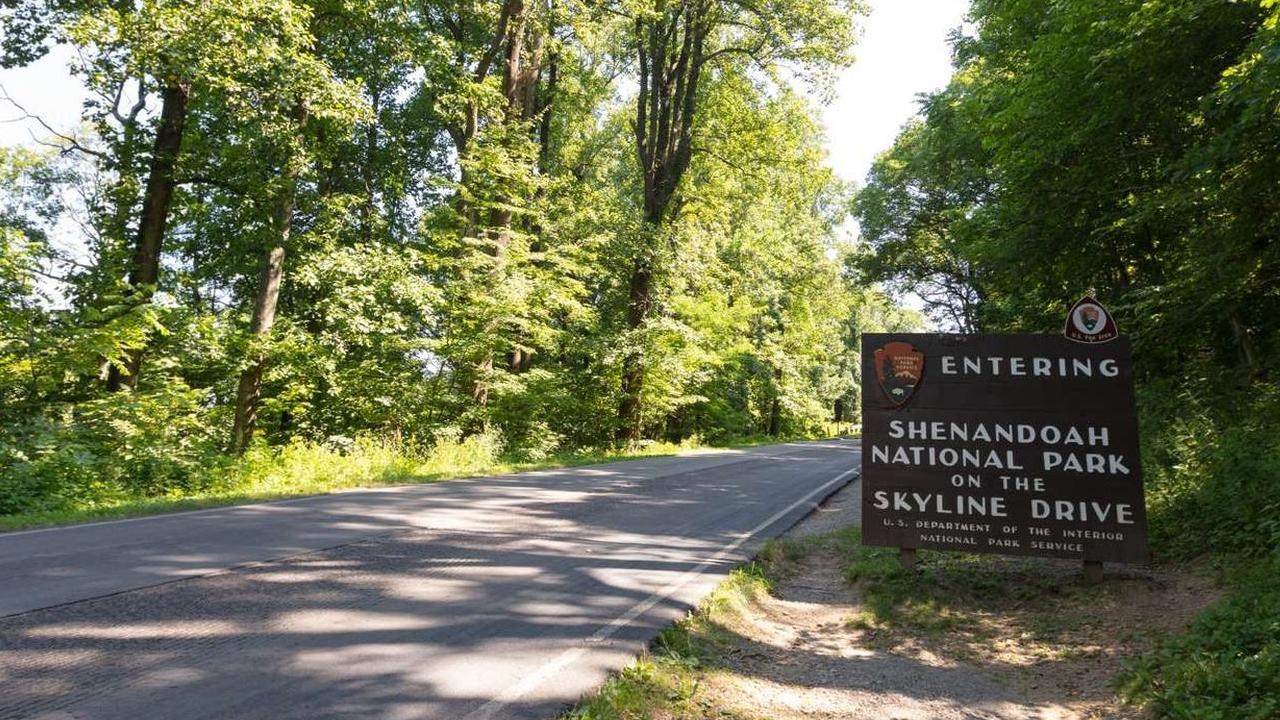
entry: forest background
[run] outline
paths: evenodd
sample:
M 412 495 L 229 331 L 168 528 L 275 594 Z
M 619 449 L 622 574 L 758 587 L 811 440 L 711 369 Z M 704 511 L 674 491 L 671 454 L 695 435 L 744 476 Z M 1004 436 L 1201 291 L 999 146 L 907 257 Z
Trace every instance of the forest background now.
M 4 39 L 7 65 L 29 63 L 56 42 L 75 46 L 76 72 L 91 90 L 83 135 L 59 137 L 62 152 L 6 151 L 4 413 L 5 482 L 0 512 L 12 514 L 119 505 L 140 497 L 200 495 L 255 486 L 266 475 L 340 474 L 353 466 L 399 479 L 433 457 L 445 472 L 589 449 L 813 435 L 852 418 L 856 407 L 853 346 L 861 329 L 920 326 L 920 319 L 854 279 L 835 229 L 849 213 L 849 191 L 826 166 L 813 108 L 798 88 L 820 93 L 852 58 L 856 5 L 795 0 L 757 8 L 731 3 L 511 2 L 397 4 L 9 3 Z M 86 239 L 83 257 L 57 251 L 48 236 L 71 216 Z
M 80 132 L 52 151 L 0 150 L 0 515 L 18 524 L 166 499 L 273 493 L 464 472 L 589 450 L 821 435 L 852 421 L 858 406 L 856 344 L 859 332 L 923 328 L 923 318 L 890 299 L 909 292 L 937 327 L 967 331 L 1059 332 L 1067 307 L 1088 290 L 1105 300 L 1135 344 L 1153 543 L 1161 559 L 1215 558 L 1238 591 L 1185 639 L 1137 669 L 1130 689 L 1173 714 L 1188 696 L 1223 705 L 1222 717 L 1271 717 L 1280 710 L 1280 397 L 1274 360 L 1280 319 L 1280 5 L 1274 0 L 976 0 L 953 39 L 955 73 L 878 161 L 860 191 L 839 182 L 826 163 L 813 103 L 852 57 L 861 8 L 851 0 L 275 0 L 1 0 L 3 65 L 29 64 L 55 43 L 76 48 L 75 72 L 91 91 Z M 49 237 L 72 221 L 86 252 L 62 253 Z M 842 243 L 838 229 L 853 217 L 862 240 Z

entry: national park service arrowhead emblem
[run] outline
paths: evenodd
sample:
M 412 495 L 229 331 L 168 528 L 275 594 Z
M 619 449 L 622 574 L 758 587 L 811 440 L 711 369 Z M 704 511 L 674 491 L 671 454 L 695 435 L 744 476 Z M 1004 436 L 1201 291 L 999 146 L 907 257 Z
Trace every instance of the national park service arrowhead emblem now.
M 1091 296 L 1086 295 L 1077 302 L 1068 313 L 1064 329 L 1064 336 L 1071 340 L 1083 343 L 1092 344 L 1107 342 L 1118 337 L 1118 331 L 1112 316 L 1104 306 Z
M 907 342 L 893 341 L 874 351 L 875 370 L 880 386 L 890 401 L 899 406 L 905 404 L 912 396 L 922 379 L 924 368 L 924 354 Z

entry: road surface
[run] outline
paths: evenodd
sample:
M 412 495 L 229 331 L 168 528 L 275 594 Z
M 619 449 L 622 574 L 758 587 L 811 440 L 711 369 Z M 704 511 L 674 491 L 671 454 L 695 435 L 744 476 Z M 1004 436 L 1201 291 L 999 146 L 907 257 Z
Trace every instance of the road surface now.
M 0 717 L 56 720 L 408 718 L 550 718 L 627 663 L 661 628 L 696 604 L 731 568 L 851 479 L 861 459 L 854 441 L 799 443 L 337 494 L 287 501 L 0 535 Z

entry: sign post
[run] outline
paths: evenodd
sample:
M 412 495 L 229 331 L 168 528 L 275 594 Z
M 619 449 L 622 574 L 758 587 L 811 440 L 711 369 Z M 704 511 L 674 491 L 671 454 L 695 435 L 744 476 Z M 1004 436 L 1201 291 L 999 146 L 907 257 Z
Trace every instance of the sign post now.
M 863 543 L 899 548 L 903 567 L 913 567 L 917 548 L 1072 558 L 1084 561 L 1086 580 L 1101 580 L 1102 562 L 1143 562 L 1149 559 L 1130 346 L 1106 313 L 1095 314 L 1096 301 L 1086 297 L 1072 312 L 1081 316 L 1075 331 L 1083 337 L 1032 335 L 866 334 L 862 338 L 863 416 Z M 1083 339 L 1093 330 L 1106 339 Z

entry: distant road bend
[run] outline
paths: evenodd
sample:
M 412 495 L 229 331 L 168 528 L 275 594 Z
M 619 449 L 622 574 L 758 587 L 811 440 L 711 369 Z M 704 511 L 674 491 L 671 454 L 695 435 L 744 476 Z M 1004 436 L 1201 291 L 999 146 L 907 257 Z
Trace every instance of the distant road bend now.
M 630 661 L 660 629 L 695 604 L 732 568 L 852 478 L 860 462 L 856 440 L 796 443 L 338 494 L 287 501 L 0 535 L 0 719 L 144 720 L 376 718 L 410 719 L 550 718 Z

